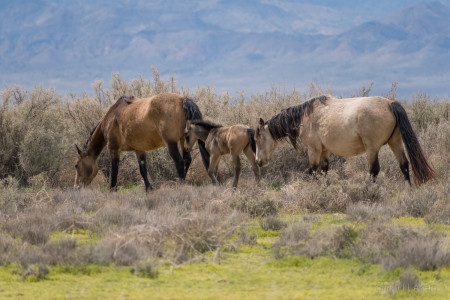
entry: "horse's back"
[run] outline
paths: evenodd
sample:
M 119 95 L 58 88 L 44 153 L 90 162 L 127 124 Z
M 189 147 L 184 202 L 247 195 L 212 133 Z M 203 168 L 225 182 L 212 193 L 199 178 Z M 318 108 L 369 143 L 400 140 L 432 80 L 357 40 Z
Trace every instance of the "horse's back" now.
M 184 97 L 180 95 L 171 93 L 166 93 L 146 98 L 134 98 L 132 102 L 125 106 L 117 107 L 121 110 L 116 112 L 114 123 L 120 137 L 121 146 L 122 150 L 139 151 L 153 150 L 162 146 L 169 141 L 177 142 L 183 137 L 186 120 L 186 115 L 183 108 L 183 103 Z
M 228 143 L 231 151 L 234 149 L 239 152 L 243 150 L 249 143 L 250 142 L 248 132 L 249 127 L 245 125 L 239 124 L 231 126 L 230 127 L 229 132 Z
M 390 106 L 391 100 L 381 97 L 361 97 L 357 98 L 338 99 L 330 98 L 325 105 L 318 106 L 316 111 L 312 120 L 316 126 L 311 127 L 312 134 L 318 133 L 324 147 L 329 151 L 338 155 L 345 156 L 352 156 L 364 153 L 369 147 L 377 148 L 386 143 L 395 128 L 396 121 L 390 110 Z

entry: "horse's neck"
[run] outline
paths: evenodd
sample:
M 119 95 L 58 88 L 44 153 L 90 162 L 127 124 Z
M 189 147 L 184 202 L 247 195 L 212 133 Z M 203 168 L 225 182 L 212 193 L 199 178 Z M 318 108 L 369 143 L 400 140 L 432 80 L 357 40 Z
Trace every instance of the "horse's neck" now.
M 198 139 L 204 142 L 205 142 L 208 136 L 212 129 L 208 130 L 208 129 L 202 127 L 201 129 L 196 132 L 196 135 Z
M 93 133 L 87 145 L 89 155 L 91 155 L 95 157 L 98 157 L 106 145 L 106 141 L 103 134 L 102 130 L 100 128 L 100 124 Z

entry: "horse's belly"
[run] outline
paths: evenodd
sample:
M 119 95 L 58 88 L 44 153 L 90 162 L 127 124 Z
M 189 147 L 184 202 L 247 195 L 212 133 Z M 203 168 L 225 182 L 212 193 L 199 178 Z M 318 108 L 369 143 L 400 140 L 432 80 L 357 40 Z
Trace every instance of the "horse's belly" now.
M 354 148 L 352 149 L 342 149 L 330 150 L 328 151 L 336 155 L 344 157 L 350 157 L 359 155 L 364 153 L 366 149 L 362 148 Z
M 155 132 L 156 133 L 144 136 L 141 136 L 129 137 L 124 145 L 126 149 L 122 149 L 125 151 L 147 151 L 156 149 L 161 147 L 164 146 L 164 143 L 160 136 Z
M 365 148 L 360 138 L 358 137 L 345 138 L 344 136 L 339 138 L 335 138 L 323 141 L 324 148 L 330 152 L 339 156 L 347 157 L 356 156 L 365 153 Z

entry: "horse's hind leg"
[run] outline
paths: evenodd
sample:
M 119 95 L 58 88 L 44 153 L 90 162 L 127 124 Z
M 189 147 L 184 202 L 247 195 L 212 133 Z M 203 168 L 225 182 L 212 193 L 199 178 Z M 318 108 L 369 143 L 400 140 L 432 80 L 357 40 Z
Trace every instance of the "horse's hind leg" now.
M 409 170 L 409 163 L 404 152 L 403 145 L 403 144 L 400 133 L 398 129 L 396 129 L 396 131 L 388 142 L 388 144 L 394 154 L 396 158 L 399 163 L 400 168 L 404 176 L 405 182 L 405 188 L 409 188 L 411 186 Z
M 168 142 L 167 144 L 169 151 L 170 156 L 171 156 L 175 163 L 176 168 L 178 173 L 178 176 L 180 180 L 184 180 L 185 178 L 184 162 L 183 159 L 180 154 L 178 147 L 178 143 L 176 142 Z
M 183 155 L 184 167 L 184 173 L 185 179 L 187 174 L 187 173 L 189 169 L 190 165 L 192 161 L 192 158 L 190 152 L 185 150 L 184 147 L 185 139 L 183 138 L 181 139 L 180 140 L 180 146 L 182 150 Z
M 377 150 L 368 150 L 366 151 L 366 155 L 369 166 L 370 173 L 373 179 L 373 182 L 375 182 L 376 178 L 379 173 L 380 169 L 379 159 L 378 158 L 378 153 L 379 149 Z
M 236 188 L 238 183 L 239 178 L 241 170 L 241 164 L 239 156 L 239 154 L 234 154 L 236 155 L 232 155 L 232 158 L 235 169 L 234 179 L 233 184 L 233 188 Z
M 255 178 L 258 184 L 259 184 L 260 180 L 260 171 L 259 167 L 256 163 L 255 158 L 255 154 L 251 148 L 250 144 L 244 149 L 244 153 L 249 161 L 252 167 L 253 173 L 254 171 Z
M 183 149 L 183 153 L 184 169 L 185 170 L 184 172 L 185 178 L 186 176 L 188 171 L 191 163 L 192 162 L 192 158 L 190 152 Z
M 111 164 L 111 178 L 110 191 L 113 192 L 117 191 L 117 181 L 118 173 L 120 158 L 120 152 L 116 150 L 110 150 Z
M 208 170 L 208 174 L 210 177 L 214 185 L 219 185 L 219 183 L 217 179 L 218 166 L 220 159 L 220 155 L 212 154 L 210 156 L 210 161 Z
M 141 175 L 144 181 L 145 187 L 146 192 L 149 192 L 153 189 L 152 188 L 148 179 L 147 167 L 146 162 L 146 156 L 145 152 L 136 152 L 137 160 L 138 158 L 139 170 Z

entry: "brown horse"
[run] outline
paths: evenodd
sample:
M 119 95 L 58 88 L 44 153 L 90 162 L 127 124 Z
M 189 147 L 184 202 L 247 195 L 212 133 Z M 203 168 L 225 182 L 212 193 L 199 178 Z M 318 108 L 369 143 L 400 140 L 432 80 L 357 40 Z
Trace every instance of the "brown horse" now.
M 179 153 L 178 142 L 183 150 L 185 125 L 187 120 L 202 119 L 202 115 L 197 105 L 191 100 L 180 95 L 171 93 L 165 93 L 148 98 L 122 97 L 111 107 L 103 118 L 93 129 L 82 151 L 76 146 L 78 153 L 78 160 L 76 164 L 76 170 L 75 187 L 85 186 L 89 185 L 98 172 L 97 159 L 106 145 L 111 156 L 111 180 L 110 191 L 116 191 L 116 187 L 120 155 L 121 151 L 135 151 L 138 160 L 140 173 L 143 178 L 147 192 L 151 190 L 151 186 L 148 180 L 145 151 L 157 149 L 165 145 L 168 147 L 170 155 L 174 161 L 180 180 L 184 180 L 191 161 L 190 152 L 183 151 L 183 158 Z M 204 143 L 199 140 L 199 145 L 204 165 L 208 170 L 209 160 L 209 155 L 205 148 Z
M 286 138 L 290 140 L 294 148 L 298 150 L 297 138 L 307 147 L 310 168 L 309 172 L 315 174 L 320 164 L 322 170 L 326 172 L 328 168 L 329 152 L 346 157 L 359 155 L 365 152 L 368 161 L 370 172 L 374 181 L 380 170 L 378 155 L 379 149 L 387 143 L 398 161 L 405 180 L 405 187 L 410 186 L 409 164 L 404 152 L 403 144 L 404 142 L 411 163 L 416 185 L 421 184 L 435 177 L 435 172 L 430 166 L 424 156 L 421 147 L 408 119 L 406 112 L 399 102 L 380 97 L 368 97 L 341 99 L 336 99 L 329 96 L 322 96 L 308 100 L 300 105 L 289 107 L 265 122 L 262 118 L 255 134 L 256 146 L 256 161 L 261 166 L 266 165 L 279 141 Z
M 254 138 L 254 130 L 244 125 L 235 125 L 226 127 L 206 121 L 198 120 L 196 121 L 187 121 L 185 136 L 186 142 L 184 147 L 185 151 L 191 151 L 194 144 L 197 140 L 205 142 L 206 148 L 210 154 L 210 160 L 208 173 L 214 185 L 218 185 L 217 175 L 219 162 L 222 155 L 231 154 L 235 170 L 233 188 L 237 187 L 239 177 L 241 169 L 241 164 L 239 156 L 242 150 L 250 162 L 257 181 L 258 183 L 260 174 L 259 169 L 255 161 L 255 154 L 256 148 Z

